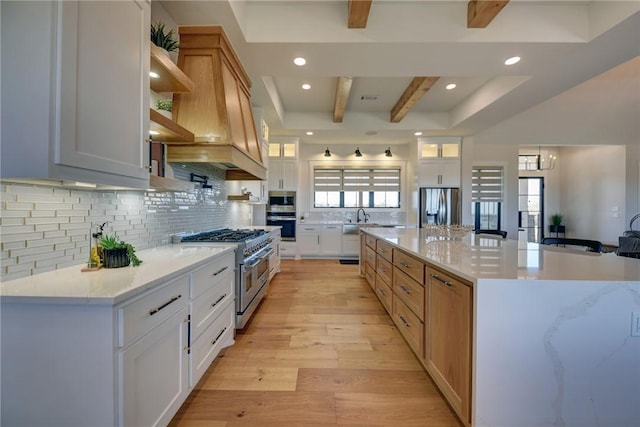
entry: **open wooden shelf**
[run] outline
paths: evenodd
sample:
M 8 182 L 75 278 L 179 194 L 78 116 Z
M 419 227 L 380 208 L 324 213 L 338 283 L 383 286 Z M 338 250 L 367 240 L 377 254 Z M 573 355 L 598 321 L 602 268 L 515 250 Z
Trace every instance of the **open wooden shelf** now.
M 153 91 L 158 92 L 190 92 L 194 90 L 195 85 L 191 79 L 179 68 L 171 60 L 162 50 L 152 43 L 151 44 L 150 55 L 151 57 L 150 70 L 158 74 L 159 78 L 150 78 L 150 86 Z
M 168 144 L 173 143 L 193 144 L 195 140 L 194 134 L 170 119 L 166 117 L 154 109 L 150 109 L 150 129 L 159 133 L 158 135 L 153 135 L 153 141 L 160 142 Z

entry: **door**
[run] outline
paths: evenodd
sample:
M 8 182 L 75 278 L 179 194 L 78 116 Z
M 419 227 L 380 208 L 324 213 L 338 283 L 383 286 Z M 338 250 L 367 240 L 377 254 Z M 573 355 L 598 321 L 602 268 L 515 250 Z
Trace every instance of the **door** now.
M 518 230 L 519 240 L 540 243 L 543 237 L 544 221 L 544 177 L 519 177 L 519 209 Z

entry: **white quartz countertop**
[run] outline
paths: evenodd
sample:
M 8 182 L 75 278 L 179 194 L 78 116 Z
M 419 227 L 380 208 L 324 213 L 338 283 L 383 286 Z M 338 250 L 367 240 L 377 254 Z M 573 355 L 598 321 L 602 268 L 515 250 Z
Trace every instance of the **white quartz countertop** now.
M 397 246 L 414 255 L 474 283 L 479 279 L 601 281 L 613 281 L 636 282 L 640 281 L 640 260 L 617 256 L 613 253 L 605 253 L 601 254 L 571 250 L 559 247 L 501 239 L 497 237 L 477 235 L 471 233 L 461 238 L 446 238 L 429 235 L 426 229 L 408 228 L 373 228 L 367 227 L 363 231 Z
M 0 295 L 3 303 L 96 304 L 115 305 L 146 290 L 176 277 L 188 270 L 204 264 L 216 257 L 234 250 L 238 246 L 234 244 L 199 244 L 191 244 L 170 245 L 136 252 L 138 256 L 143 262 L 139 267 L 127 267 L 86 272 L 81 272 L 82 265 L 57 270 L 0 283 Z

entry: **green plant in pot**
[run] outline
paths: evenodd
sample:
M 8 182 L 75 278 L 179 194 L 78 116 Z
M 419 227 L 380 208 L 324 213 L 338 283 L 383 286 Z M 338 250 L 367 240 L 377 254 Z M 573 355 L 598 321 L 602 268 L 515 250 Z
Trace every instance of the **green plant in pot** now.
M 565 228 L 562 224 L 562 222 L 564 218 L 562 214 L 557 213 L 551 216 L 551 220 L 552 226 L 551 224 L 550 231 L 553 232 L 564 232 Z
M 136 256 L 134 247 L 130 244 L 117 239 L 115 235 L 105 235 L 99 240 L 99 246 L 101 249 L 104 268 L 117 268 L 127 266 L 131 263 L 134 267 L 139 265 L 143 262 Z
M 170 112 L 172 111 L 172 100 L 168 99 L 158 99 L 156 102 L 156 109 L 165 111 Z
M 150 34 L 152 43 L 168 52 L 174 52 L 178 50 L 179 46 L 178 42 L 174 38 L 173 30 L 166 31 L 164 23 L 160 22 L 157 22 L 151 25 L 151 30 Z

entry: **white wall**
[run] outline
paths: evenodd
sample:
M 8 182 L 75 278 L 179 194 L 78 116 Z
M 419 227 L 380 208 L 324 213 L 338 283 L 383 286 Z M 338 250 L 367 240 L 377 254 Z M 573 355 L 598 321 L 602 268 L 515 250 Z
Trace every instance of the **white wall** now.
M 562 147 L 559 156 L 561 161 L 560 174 L 560 212 L 564 214 L 568 237 L 586 238 L 607 242 L 616 242 L 625 228 L 624 214 L 626 210 L 625 201 L 626 162 L 624 146 L 589 146 L 587 147 Z

